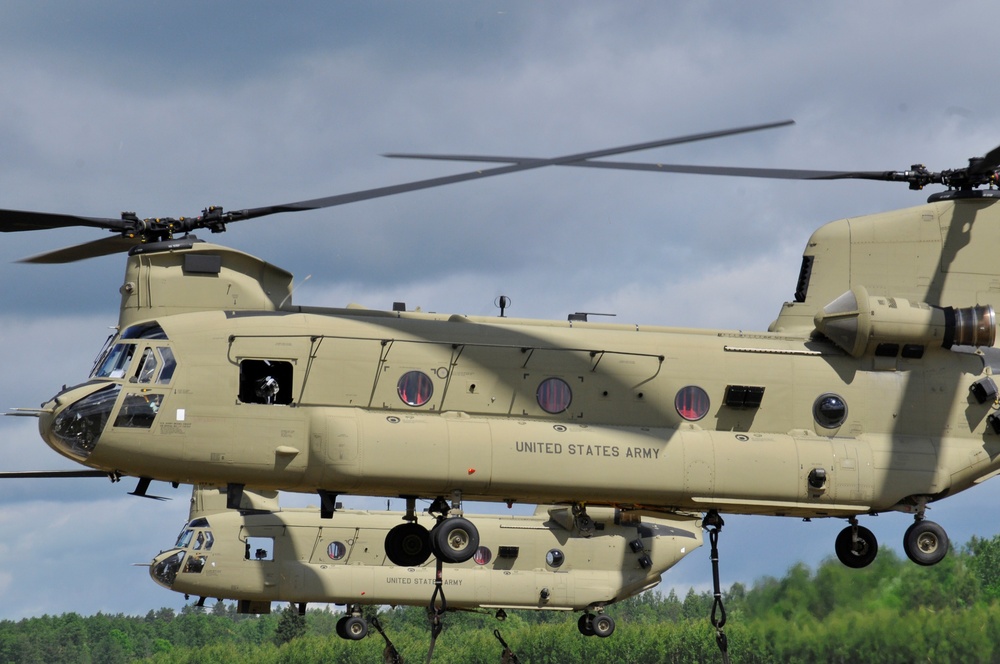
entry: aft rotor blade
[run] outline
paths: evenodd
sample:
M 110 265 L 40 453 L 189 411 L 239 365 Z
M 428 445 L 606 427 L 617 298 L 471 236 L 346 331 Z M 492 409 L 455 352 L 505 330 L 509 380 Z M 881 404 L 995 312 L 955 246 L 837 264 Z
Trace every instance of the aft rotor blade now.
M 655 148 L 780 127 L 794 124 L 793 120 L 782 121 L 665 139 L 550 158 L 534 158 L 516 161 L 505 166 L 383 187 L 297 202 L 228 212 L 231 221 L 253 218 L 277 213 L 319 209 L 455 183 L 554 165 L 563 165 L 595 158 Z
M 884 171 L 857 171 L 851 172 L 802 169 L 783 169 L 740 167 L 727 167 L 606 161 L 582 161 L 565 165 L 572 166 L 599 168 L 692 174 L 802 180 L 863 179 L 876 180 L 891 180 L 890 174 Z
M 566 166 L 673 173 L 782 179 L 820 180 L 847 179 L 895 180 L 894 172 L 878 171 L 835 171 L 800 169 L 784 169 L 690 165 L 636 162 L 600 161 L 586 159 L 569 162 L 562 162 L 556 165 Z M 479 162 L 530 164 L 541 160 L 536 158 L 482 155 L 454 155 L 434 154 L 394 153 L 383 156 L 398 158 Z

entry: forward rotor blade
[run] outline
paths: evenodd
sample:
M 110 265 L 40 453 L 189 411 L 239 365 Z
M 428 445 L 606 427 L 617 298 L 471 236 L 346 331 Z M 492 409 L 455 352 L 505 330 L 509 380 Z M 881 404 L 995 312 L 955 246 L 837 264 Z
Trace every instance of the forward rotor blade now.
M 31 263 L 64 263 L 128 250 L 134 245 L 149 239 L 161 239 L 203 228 L 219 233 L 230 222 L 260 217 L 278 213 L 314 210 L 445 185 L 555 165 L 572 165 L 607 156 L 764 130 L 794 124 L 793 119 L 775 122 L 695 134 L 544 159 L 514 159 L 485 157 L 476 161 L 498 161 L 507 165 L 492 168 L 278 205 L 224 211 L 220 208 L 207 208 L 201 217 L 140 219 L 131 213 L 123 213 L 123 219 L 85 217 L 53 213 L 0 209 L 0 232 L 14 232 L 80 226 L 108 229 L 131 237 L 115 237 L 82 244 L 34 256 L 20 261 Z
M 981 159 L 971 160 L 969 168 L 970 173 L 977 174 L 990 172 L 996 170 L 1000 163 L 1000 146 L 997 146 L 986 154 Z
M 95 241 L 79 244 L 21 259 L 16 262 L 38 264 L 61 264 L 127 251 L 141 242 L 138 238 L 126 238 L 119 236 L 110 236 Z
M 125 223 L 120 219 L 87 217 L 72 215 L 18 210 L 0 209 L 0 232 L 18 232 L 34 230 L 41 230 L 79 226 L 100 228 L 121 231 L 127 228 Z
M 550 158 L 534 158 L 515 161 L 505 166 L 383 187 L 297 202 L 228 212 L 232 221 L 253 218 L 283 212 L 292 212 L 324 208 L 471 180 L 555 165 L 563 165 L 595 158 L 655 148 L 780 127 L 794 124 L 793 119 L 776 122 L 671 138 Z M 398 156 L 393 154 L 383 156 Z
M 0 472 L 0 479 L 40 479 L 63 478 L 99 478 L 97 477 L 109 478 L 108 472 L 96 470 L 58 470 L 56 471 L 16 471 Z

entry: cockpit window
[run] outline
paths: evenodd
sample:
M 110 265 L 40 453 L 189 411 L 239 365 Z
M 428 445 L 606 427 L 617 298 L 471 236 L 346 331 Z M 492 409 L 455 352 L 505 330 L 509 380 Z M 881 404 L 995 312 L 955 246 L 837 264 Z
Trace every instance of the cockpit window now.
M 157 382 L 161 384 L 165 384 L 169 383 L 176 367 L 176 362 L 171 348 L 165 346 L 156 348 L 159 354 L 162 362 L 162 368 Z
M 193 550 L 198 551 L 204 550 L 205 551 L 210 551 L 214 542 L 214 537 L 210 531 L 199 531 L 194 540 Z
M 176 548 L 186 548 L 190 542 L 194 534 L 194 529 L 184 529 L 180 534 L 177 540 L 176 544 Z
M 114 423 L 114 427 L 140 428 L 151 429 L 163 398 L 163 394 L 155 394 L 145 392 L 141 393 L 126 394 Z
M 154 321 L 131 326 L 125 329 L 121 335 L 121 339 L 144 339 L 167 340 L 167 336 L 161 326 Z
M 133 356 L 135 349 L 135 345 L 130 343 L 126 344 L 119 343 L 114 345 L 106 352 L 104 356 L 99 362 L 97 368 L 94 373 L 94 377 L 117 378 L 124 378 L 126 372 Z
M 158 367 L 158 362 L 155 353 L 152 348 L 146 347 L 143 352 L 142 357 L 137 367 L 135 377 L 137 382 L 142 383 L 151 383 Z
M 77 459 L 86 459 L 96 446 L 114 406 L 121 389 L 120 385 L 111 385 L 91 394 L 70 405 L 56 417 L 52 427 L 53 442 L 59 446 L 64 454 Z

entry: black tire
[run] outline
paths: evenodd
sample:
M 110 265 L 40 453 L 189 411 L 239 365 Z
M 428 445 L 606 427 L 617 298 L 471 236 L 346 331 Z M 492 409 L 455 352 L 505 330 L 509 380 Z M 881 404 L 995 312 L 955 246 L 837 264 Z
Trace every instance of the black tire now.
M 343 639 L 348 639 L 344 626 L 349 616 L 343 616 L 337 621 L 336 626 L 336 632 L 339 637 Z
M 422 565 L 430 556 L 432 552 L 429 533 L 426 528 L 416 523 L 403 523 L 391 528 L 385 539 L 385 549 L 387 557 L 395 565 L 405 567 L 413 567 Z
M 909 559 L 918 565 L 927 566 L 935 565 L 946 556 L 949 548 L 949 539 L 944 529 L 933 521 L 920 520 L 913 523 L 904 534 L 903 542 L 904 550 Z
M 368 633 L 368 625 L 366 620 L 360 616 L 349 616 L 344 622 L 343 628 L 344 638 L 357 641 L 363 639 Z
M 458 516 L 446 518 L 433 529 L 430 534 L 431 544 L 434 552 L 444 563 L 462 563 L 472 558 L 479 546 L 480 540 L 478 530 L 469 520 Z
M 593 626 L 593 614 L 585 613 L 580 616 L 578 623 L 578 628 L 581 634 L 585 636 L 594 636 L 595 632 Z
M 593 616 L 591 623 L 593 634 L 601 638 L 608 638 L 615 630 L 615 621 L 611 616 L 604 614 L 598 614 Z
M 849 526 L 838 534 L 835 543 L 835 549 L 837 557 L 845 566 L 856 569 L 866 567 L 874 561 L 878 551 L 877 539 L 870 530 L 862 526 L 857 526 L 857 541 L 854 541 L 852 534 L 853 527 Z

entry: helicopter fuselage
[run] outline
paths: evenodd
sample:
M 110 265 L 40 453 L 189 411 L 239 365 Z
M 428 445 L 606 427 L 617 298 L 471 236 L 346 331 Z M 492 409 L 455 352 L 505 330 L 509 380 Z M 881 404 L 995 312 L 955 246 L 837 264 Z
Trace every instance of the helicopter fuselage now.
M 93 468 L 181 483 L 238 483 L 268 489 L 385 495 L 445 496 L 457 491 L 469 499 L 596 503 L 635 507 L 806 516 L 839 516 L 906 508 L 963 490 L 1000 469 L 1000 439 L 987 430 L 992 403 L 976 403 L 969 388 L 989 371 L 981 352 L 942 348 L 934 330 L 924 330 L 925 344 L 897 344 L 894 354 L 867 352 L 858 358 L 823 336 L 781 333 L 697 330 L 571 321 L 538 321 L 354 308 L 319 309 L 287 305 L 291 288 L 277 269 L 233 250 L 195 242 L 190 247 L 132 255 L 123 287 L 122 329 L 100 358 L 89 382 L 58 395 L 41 418 L 42 436 L 59 452 Z M 246 282 L 226 278 L 226 269 L 238 262 Z M 205 309 L 220 296 L 229 304 Z M 256 296 L 246 284 L 264 284 Z M 141 318 L 158 306 L 156 318 Z

